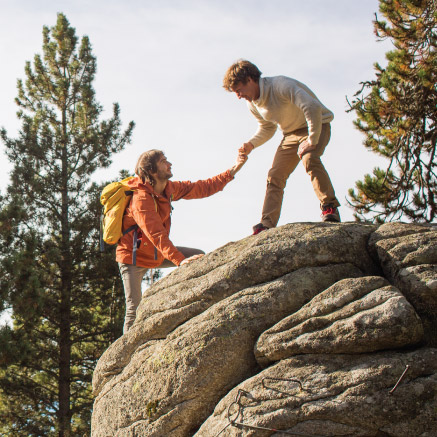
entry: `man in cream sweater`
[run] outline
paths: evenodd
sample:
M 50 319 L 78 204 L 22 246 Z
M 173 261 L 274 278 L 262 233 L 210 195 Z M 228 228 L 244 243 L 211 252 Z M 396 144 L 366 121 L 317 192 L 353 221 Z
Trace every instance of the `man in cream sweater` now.
M 267 188 L 262 213 L 261 222 L 253 227 L 254 234 L 276 226 L 279 220 L 286 181 L 301 160 L 310 178 L 316 195 L 320 203 L 323 221 L 340 222 L 338 209 L 340 205 L 337 199 L 328 174 L 320 159 L 330 139 L 330 123 L 334 117 L 332 112 L 324 106 L 307 86 L 296 80 L 285 76 L 261 77 L 261 73 L 255 65 L 246 60 L 240 60 L 227 69 L 223 82 L 224 89 L 236 94 L 239 99 L 243 98 L 247 100 L 249 109 L 258 121 L 258 128 L 254 136 L 239 149 L 240 153 L 247 155 L 255 148 L 263 144 L 273 137 L 278 125 L 283 133 L 283 138 L 276 152 L 267 180 Z

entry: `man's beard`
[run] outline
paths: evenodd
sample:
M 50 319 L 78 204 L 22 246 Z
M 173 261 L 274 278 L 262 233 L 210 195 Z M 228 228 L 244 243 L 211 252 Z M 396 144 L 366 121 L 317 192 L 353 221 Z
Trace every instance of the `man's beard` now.
M 157 175 L 157 179 L 162 182 L 168 181 L 173 175 L 171 171 L 158 171 Z

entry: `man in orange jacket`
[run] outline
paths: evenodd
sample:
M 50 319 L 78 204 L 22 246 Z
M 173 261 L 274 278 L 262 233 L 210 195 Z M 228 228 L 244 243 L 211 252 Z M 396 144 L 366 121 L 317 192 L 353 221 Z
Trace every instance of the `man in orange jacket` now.
M 151 150 L 142 154 L 139 158 L 135 169 L 136 177 L 128 182 L 134 191 L 131 202 L 126 209 L 123 219 L 123 232 L 130 229 L 120 240 L 116 252 L 116 256 L 124 286 L 126 301 L 126 312 L 123 332 L 127 333 L 136 318 L 136 311 L 141 299 L 141 282 L 147 270 L 151 268 L 180 266 L 191 262 L 204 254 L 202 250 L 174 246 L 169 237 L 172 207 L 170 202 L 182 199 L 195 199 L 208 197 L 222 190 L 231 181 L 247 159 L 243 154 L 239 155 L 236 164 L 228 170 L 209 179 L 192 182 L 171 181 L 171 164 L 161 150 Z M 136 229 L 137 235 L 134 243 L 133 235 Z M 136 259 L 134 263 L 134 252 Z

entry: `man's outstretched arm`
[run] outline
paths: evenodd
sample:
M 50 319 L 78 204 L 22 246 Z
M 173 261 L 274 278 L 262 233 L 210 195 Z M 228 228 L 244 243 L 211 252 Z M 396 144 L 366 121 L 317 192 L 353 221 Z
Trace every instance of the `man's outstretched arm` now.
M 236 161 L 236 164 L 224 172 L 211 178 L 204 180 L 200 180 L 196 182 L 185 181 L 185 182 L 176 181 L 172 182 L 174 189 L 174 200 L 185 199 L 196 199 L 208 197 L 220 191 L 233 179 L 235 175 L 242 167 L 247 160 L 247 156 L 239 154 Z
M 228 170 L 231 176 L 234 177 L 235 175 L 242 167 L 247 160 L 247 156 L 245 154 L 239 153 L 236 164 Z M 183 260 L 180 264 L 180 266 L 191 263 L 193 261 L 202 257 L 204 255 L 202 254 L 197 254 Z

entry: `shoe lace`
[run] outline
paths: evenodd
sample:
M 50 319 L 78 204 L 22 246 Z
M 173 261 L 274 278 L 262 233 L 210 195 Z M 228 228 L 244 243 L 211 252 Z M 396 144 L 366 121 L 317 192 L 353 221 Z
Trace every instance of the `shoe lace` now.
M 336 208 L 334 207 L 325 207 L 322 212 L 323 215 L 334 214 L 335 214 Z

